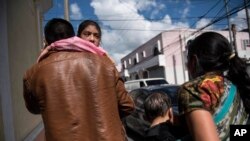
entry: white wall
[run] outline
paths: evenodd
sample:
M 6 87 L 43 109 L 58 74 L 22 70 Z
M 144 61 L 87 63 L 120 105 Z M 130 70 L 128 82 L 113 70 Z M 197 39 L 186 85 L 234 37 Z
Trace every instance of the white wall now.
M 40 51 L 41 41 L 40 31 L 41 29 L 41 23 L 39 14 L 43 14 L 37 10 L 43 10 L 43 5 L 38 8 L 40 1 L 44 1 L 45 6 L 51 7 L 51 0 L 0 0 L 0 11 L 1 15 L 0 20 L 0 73 L 1 80 L 0 82 L 1 102 L 1 113 L 0 130 L 4 134 L 1 134 L 0 140 L 13 141 L 21 141 L 25 139 L 36 127 L 40 125 L 41 121 L 41 115 L 33 115 L 27 111 L 24 103 L 23 94 L 23 84 L 22 79 L 25 71 L 35 62 L 38 55 Z

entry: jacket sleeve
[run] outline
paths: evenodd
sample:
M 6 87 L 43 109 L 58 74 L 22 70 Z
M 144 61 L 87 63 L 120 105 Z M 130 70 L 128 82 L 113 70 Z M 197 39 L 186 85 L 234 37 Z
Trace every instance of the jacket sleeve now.
M 23 94 L 25 102 L 26 107 L 28 110 L 30 112 L 34 114 L 40 114 L 40 110 L 38 101 L 34 94 L 31 90 L 31 88 L 30 83 L 28 78 L 27 80 L 27 72 L 24 76 L 23 81 Z
M 119 76 L 117 72 L 117 81 L 116 86 L 118 102 L 118 106 L 121 119 L 122 118 L 130 114 L 134 111 L 135 107 L 133 99 L 129 96 L 127 91 L 126 90 L 124 85 L 124 81 Z

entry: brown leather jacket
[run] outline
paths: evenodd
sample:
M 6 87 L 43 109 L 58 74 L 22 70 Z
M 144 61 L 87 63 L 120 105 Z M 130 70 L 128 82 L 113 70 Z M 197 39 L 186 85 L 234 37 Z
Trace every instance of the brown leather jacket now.
M 87 52 L 70 52 L 62 51 L 60 52 L 50 52 L 48 56 L 40 62 L 32 66 L 24 75 L 24 97 L 27 109 L 34 114 L 41 114 L 44 122 L 46 138 L 47 141 L 122 141 L 126 139 L 125 132 L 121 122 L 121 118 L 131 113 L 134 109 L 134 104 L 124 87 L 123 81 L 120 78 L 115 66 L 107 56 L 101 56 Z

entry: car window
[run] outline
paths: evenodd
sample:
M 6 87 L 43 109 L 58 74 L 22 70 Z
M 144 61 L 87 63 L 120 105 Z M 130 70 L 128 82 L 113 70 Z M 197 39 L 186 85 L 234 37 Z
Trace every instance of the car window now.
M 178 97 L 178 91 L 180 87 L 178 86 L 172 86 L 170 87 L 164 87 L 160 89 L 154 90 L 153 91 L 153 92 L 158 91 L 162 91 L 168 95 L 171 99 L 172 106 L 173 105 L 175 106 L 178 105 L 178 100 L 177 95 Z
M 134 100 L 135 102 L 135 100 L 139 94 L 138 91 L 139 90 L 136 90 L 129 92 L 129 94 L 132 98 Z
M 136 102 L 137 100 L 137 105 L 140 109 L 144 111 L 144 102 L 147 97 L 148 97 L 148 93 L 150 92 L 148 92 L 144 90 L 145 91 L 141 91 L 141 94 L 137 97 Z
M 156 85 L 164 84 L 168 84 L 169 83 L 165 80 L 164 79 L 160 80 L 148 80 L 146 81 L 147 85 L 147 86 Z
M 126 82 L 125 85 L 126 90 L 130 91 L 135 89 L 140 88 L 140 83 L 138 82 Z
M 140 87 L 144 87 L 145 85 L 143 81 L 140 82 Z
M 133 99 L 136 106 L 136 107 L 141 109 L 142 111 L 144 109 L 143 105 L 145 100 L 148 95 L 149 92 L 145 90 L 141 89 L 136 90 L 132 91 L 129 93 L 132 98 Z

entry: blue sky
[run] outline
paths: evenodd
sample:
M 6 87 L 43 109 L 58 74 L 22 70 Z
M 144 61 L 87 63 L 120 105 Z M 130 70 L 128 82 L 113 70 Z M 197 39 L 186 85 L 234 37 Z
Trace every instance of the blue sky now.
M 70 22 L 74 25 L 75 31 L 82 20 L 91 19 L 97 21 L 100 25 L 103 33 L 101 46 L 108 52 L 118 65 L 120 63 L 120 59 L 147 41 L 161 32 L 178 28 L 192 28 L 199 29 L 219 18 L 225 15 L 226 12 L 224 4 L 224 0 L 69 0 Z M 238 30 L 244 29 L 247 27 L 245 10 L 237 11 L 244 4 L 244 0 L 228 0 L 228 10 L 234 12 L 230 17 L 230 22 L 236 24 Z M 53 7 L 44 15 L 45 23 L 50 19 L 56 17 L 64 18 L 64 7 L 63 0 L 53 0 Z M 224 19 L 206 28 L 207 29 L 214 29 L 219 30 L 227 28 L 227 20 L 225 17 Z M 247 0 L 249 4 L 249 0 Z

